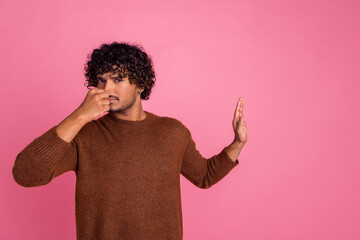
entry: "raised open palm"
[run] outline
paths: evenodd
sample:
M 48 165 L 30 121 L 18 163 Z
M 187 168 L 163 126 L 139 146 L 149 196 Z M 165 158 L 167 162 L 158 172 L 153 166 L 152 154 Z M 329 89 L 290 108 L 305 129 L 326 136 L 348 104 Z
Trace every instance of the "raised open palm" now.
M 233 127 L 235 134 L 235 141 L 240 142 L 238 143 L 245 144 L 247 141 L 247 129 L 242 110 L 243 110 L 244 100 L 240 97 L 237 103 L 237 104 L 234 115 L 233 123 Z

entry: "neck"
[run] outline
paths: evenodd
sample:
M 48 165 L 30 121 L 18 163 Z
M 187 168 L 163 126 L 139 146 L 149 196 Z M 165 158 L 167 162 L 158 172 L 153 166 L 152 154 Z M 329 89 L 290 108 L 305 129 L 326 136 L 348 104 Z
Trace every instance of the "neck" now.
M 146 114 L 141 107 L 140 109 L 136 111 L 120 112 L 110 112 L 110 114 L 112 114 L 117 118 L 125 120 L 136 121 L 142 120 L 146 118 Z

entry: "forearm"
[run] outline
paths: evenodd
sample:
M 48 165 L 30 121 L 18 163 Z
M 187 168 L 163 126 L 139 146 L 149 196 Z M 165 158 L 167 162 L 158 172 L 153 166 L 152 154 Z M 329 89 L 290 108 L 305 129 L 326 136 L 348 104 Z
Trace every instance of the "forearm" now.
M 77 162 L 77 155 L 75 143 L 68 143 L 59 138 L 56 132 L 56 125 L 35 139 L 22 150 L 16 157 L 14 165 L 12 170 L 13 176 L 16 182 L 21 185 L 27 187 L 44 185 L 51 181 L 52 178 L 66 171 L 75 170 Z
M 225 146 L 225 151 L 234 162 L 238 159 L 240 153 L 244 145 L 244 144 L 241 143 L 235 140 L 231 143 L 231 144 L 226 147 Z
M 65 141 L 69 143 L 71 142 L 80 130 L 87 122 L 87 121 L 84 116 L 80 111 L 76 110 L 72 113 L 66 118 L 57 126 L 56 131 L 59 137 Z

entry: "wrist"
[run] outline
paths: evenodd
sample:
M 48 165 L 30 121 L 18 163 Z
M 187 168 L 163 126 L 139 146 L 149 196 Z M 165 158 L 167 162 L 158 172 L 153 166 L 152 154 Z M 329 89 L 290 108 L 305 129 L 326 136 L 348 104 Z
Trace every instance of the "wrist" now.
M 233 147 L 238 148 L 242 148 L 245 144 L 245 142 L 241 142 L 240 140 L 234 139 L 231 144 Z
M 72 113 L 72 116 L 76 122 L 81 123 L 83 125 L 84 125 L 89 122 L 88 118 L 87 117 L 81 110 L 77 109 Z

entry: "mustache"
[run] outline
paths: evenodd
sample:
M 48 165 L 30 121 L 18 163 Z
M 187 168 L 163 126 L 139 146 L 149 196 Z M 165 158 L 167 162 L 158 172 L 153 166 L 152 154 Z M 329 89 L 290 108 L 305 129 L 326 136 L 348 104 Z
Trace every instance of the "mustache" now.
M 120 99 L 118 97 L 113 95 L 109 95 L 109 98 L 114 98 L 118 100 Z

